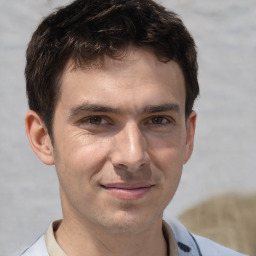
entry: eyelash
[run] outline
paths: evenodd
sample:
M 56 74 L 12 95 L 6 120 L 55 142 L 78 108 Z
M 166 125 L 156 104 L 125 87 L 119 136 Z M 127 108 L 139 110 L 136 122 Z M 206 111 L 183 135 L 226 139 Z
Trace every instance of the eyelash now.
M 106 124 L 110 124 L 110 121 L 106 119 L 108 118 L 101 116 L 97 116 L 97 115 L 95 116 L 90 116 L 83 119 L 78 123 L 81 124 L 86 124 L 84 123 L 94 126 L 98 126 Z M 102 121 L 104 121 L 104 124 L 102 124 Z M 99 122 L 99 123 L 97 122 L 98 120 Z M 93 122 L 95 121 L 96 123 Z
M 151 124 L 149 125 L 163 126 L 167 125 L 173 122 L 171 121 L 173 120 L 169 120 L 171 119 L 165 116 L 154 116 L 150 118 L 148 122 L 149 123 Z M 159 118 L 161 122 L 159 123 L 154 123 L 154 121 L 159 121 Z M 164 124 L 163 121 L 163 120 L 165 120 Z

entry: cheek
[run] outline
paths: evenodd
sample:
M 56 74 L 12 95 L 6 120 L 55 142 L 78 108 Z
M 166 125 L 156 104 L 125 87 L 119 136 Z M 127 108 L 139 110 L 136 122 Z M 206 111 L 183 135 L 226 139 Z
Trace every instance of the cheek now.
M 159 150 L 155 156 L 157 159 L 154 163 L 155 166 L 157 171 L 154 173 L 157 173 L 159 184 L 159 189 L 160 193 L 158 196 L 158 201 L 161 206 L 161 209 L 165 209 L 175 194 L 179 185 L 182 172 L 183 165 L 182 158 L 180 154 L 176 149 L 177 148 L 164 148 L 166 149 Z
M 79 182 L 90 182 L 94 175 L 98 174 L 102 169 L 104 165 L 107 160 L 110 145 L 109 141 L 97 138 L 93 138 L 79 135 L 79 137 L 77 134 L 72 137 L 64 138 L 58 146 L 57 144 L 56 160 L 56 167 L 60 176 L 66 176 L 65 179 L 75 180 L 75 179 Z
M 148 145 L 150 157 L 152 161 L 156 164 L 159 169 L 164 170 L 168 175 L 170 171 L 175 173 L 181 169 L 183 165 L 185 153 L 186 145 L 186 135 L 185 131 L 180 133 L 177 128 L 177 132 L 174 132 L 163 138 L 152 137 L 148 138 Z
M 173 148 L 169 148 L 171 149 L 166 149 L 160 150 L 157 152 L 158 158 L 157 156 L 158 161 L 155 161 L 156 167 L 162 171 L 162 174 L 165 184 L 171 188 L 172 186 L 176 187 L 179 182 L 182 171 L 183 165 L 183 154 L 182 154 L 177 150 Z
M 184 158 L 185 148 L 185 140 L 183 135 L 178 134 L 178 136 L 171 136 L 167 138 L 161 142 L 159 141 L 152 144 L 151 151 L 150 153 L 152 162 L 157 169 L 161 183 L 163 187 L 163 191 L 164 195 L 163 194 L 164 203 L 168 203 L 175 193 L 179 184 L 182 172 Z
M 107 146 L 102 142 L 100 147 L 98 143 L 79 143 L 79 141 L 75 141 L 78 143 L 68 143 L 67 141 L 63 141 L 58 147 L 56 158 L 56 169 L 58 174 L 60 186 L 61 194 L 62 201 L 64 205 L 72 204 L 74 208 L 77 208 L 77 204 L 81 207 L 86 207 L 87 202 L 96 197 L 95 190 L 97 187 L 98 182 L 103 170 L 106 159 L 107 151 Z M 67 205 L 62 207 L 68 207 Z M 68 145 L 70 146 L 63 146 Z

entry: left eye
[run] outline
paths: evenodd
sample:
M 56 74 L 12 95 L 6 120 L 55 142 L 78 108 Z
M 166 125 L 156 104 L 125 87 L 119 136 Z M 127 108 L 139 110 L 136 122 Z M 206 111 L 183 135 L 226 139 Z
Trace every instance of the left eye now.
M 168 119 L 162 116 L 154 116 L 156 117 L 152 117 L 149 121 L 150 124 L 166 124 L 170 122 Z

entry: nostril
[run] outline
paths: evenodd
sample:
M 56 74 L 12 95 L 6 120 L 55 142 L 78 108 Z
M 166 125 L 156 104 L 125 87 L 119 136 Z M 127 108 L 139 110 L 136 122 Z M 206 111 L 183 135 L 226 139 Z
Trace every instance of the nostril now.
M 127 171 L 128 167 L 126 165 L 122 164 L 116 164 L 118 165 L 114 165 L 114 167 L 116 170 L 123 171 Z
M 131 172 L 135 173 L 136 172 L 140 172 L 140 170 L 145 169 L 145 167 L 149 164 L 146 162 L 126 162 L 126 164 L 121 163 L 117 164 L 113 163 L 114 168 L 116 171 L 123 172 L 127 172 L 131 173 Z

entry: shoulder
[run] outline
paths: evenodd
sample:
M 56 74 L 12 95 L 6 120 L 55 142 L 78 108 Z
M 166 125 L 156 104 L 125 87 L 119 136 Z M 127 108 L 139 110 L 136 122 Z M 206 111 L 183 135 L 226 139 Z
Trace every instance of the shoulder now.
M 207 238 L 196 235 L 193 234 L 192 236 L 194 237 L 200 248 L 202 255 L 208 255 L 217 256 L 221 255 L 230 256 L 245 256 L 245 254 L 242 254 L 234 251 L 221 245 L 214 242 Z
M 42 235 L 19 256 L 49 256 L 46 245 L 44 235 Z
M 170 220 L 172 221 L 168 221 L 168 225 L 169 225 L 175 237 L 178 247 L 179 255 L 198 256 L 245 256 L 245 255 L 234 251 L 225 247 L 214 242 L 209 239 L 190 233 L 179 221 L 175 220 Z

